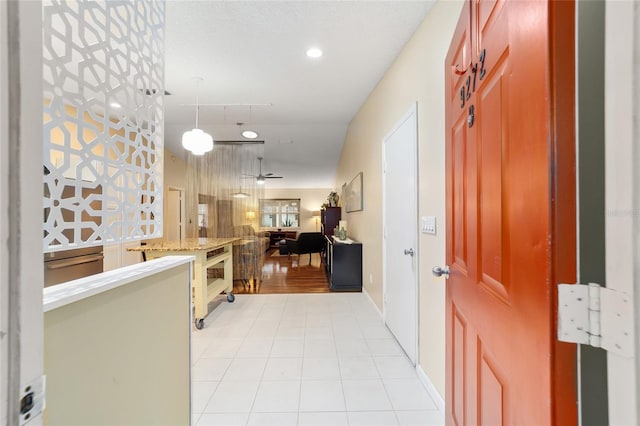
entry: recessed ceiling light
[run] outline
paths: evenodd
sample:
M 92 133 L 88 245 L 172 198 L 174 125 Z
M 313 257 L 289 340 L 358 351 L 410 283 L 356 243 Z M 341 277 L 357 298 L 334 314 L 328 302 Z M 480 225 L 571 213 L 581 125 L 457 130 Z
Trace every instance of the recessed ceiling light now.
M 120 108 L 123 106 L 117 102 L 111 102 L 110 105 L 111 107 L 116 108 Z
M 318 58 L 322 56 L 323 55 L 323 51 L 321 49 L 317 48 L 313 47 L 315 48 L 311 48 L 306 51 L 306 55 L 311 58 Z
M 259 136 L 257 132 L 250 130 L 245 130 L 241 132 L 242 136 L 248 139 L 255 139 Z

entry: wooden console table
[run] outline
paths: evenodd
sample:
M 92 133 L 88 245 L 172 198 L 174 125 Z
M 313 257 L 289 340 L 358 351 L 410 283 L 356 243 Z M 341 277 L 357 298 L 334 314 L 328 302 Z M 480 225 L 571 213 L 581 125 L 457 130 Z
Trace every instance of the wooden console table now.
M 193 238 L 180 240 L 159 242 L 138 247 L 129 247 L 127 251 L 144 251 L 147 260 L 172 255 L 195 255 L 192 284 L 195 313 L 194 321 L 197 329 L 202 329 L 204 319 L 208 313 L 208 303 L 222 292 L 226 292 L 228 301 L 233 302 L 235 298 L 232 293 L 233 287 L 233 243 L 241 238 Z M 212 278 L 207 277 L 207 272 L 209 268 L 223 269 L 223 274 L 212 274 Z

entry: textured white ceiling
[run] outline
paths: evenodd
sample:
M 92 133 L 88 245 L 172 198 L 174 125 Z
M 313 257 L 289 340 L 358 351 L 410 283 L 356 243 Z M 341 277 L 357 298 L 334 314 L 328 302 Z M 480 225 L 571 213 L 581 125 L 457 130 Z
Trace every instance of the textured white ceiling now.
M 166 89 L 173 94 L 165 99 L 165 132 L 167 149 L 182 155 L 181 134 L 194 126 L 196 92 L 200 103 L 200 127 L 213 134 L 215 140 L 241 140 L 238 121 L 259 132 L 261 140 L 265 140 L 263 170 L 286 177 L 266 183 L 271 188 L 332 187 L 339 158 L 348 124 L 430 9 L 434 1 L 169 1 L 166 13 Z M 323 48 L 324 56 L 318 59 L 308 59 L 304 53 L 311 45 Z M 193 77 L 202 77 L 199 84 Z

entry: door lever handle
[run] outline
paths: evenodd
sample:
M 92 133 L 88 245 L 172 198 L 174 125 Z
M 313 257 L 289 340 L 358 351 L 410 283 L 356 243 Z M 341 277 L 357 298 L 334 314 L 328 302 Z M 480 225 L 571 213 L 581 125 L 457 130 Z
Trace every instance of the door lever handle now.
M 437 266 L 432 268 L 432 274 L 437 277 L 440 277 L 444 275 L 445 279 L 449 279 L 450 272 L 449 268 L 446 264 L 443 269 L 439 266 Z
M 404 249 L 404 254 L 407 255 L 414 256 L 414 251 L 411 247 L 410 249 Z

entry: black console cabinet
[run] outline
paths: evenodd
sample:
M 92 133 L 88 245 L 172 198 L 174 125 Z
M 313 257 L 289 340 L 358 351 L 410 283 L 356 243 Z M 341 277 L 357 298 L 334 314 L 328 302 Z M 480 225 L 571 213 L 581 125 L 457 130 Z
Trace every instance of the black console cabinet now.
M 351 291 L 362 291 L 362 244 L 358 242 L 354 242 L 349 244 L 336 241 L 331 237 L 327 237 L 326 266 L 327 276 L 329 281 L 330 289 L 336 291 L 340 291 L 344 290 Z
M 340 220 L 341 216 L 341 207 L 324 207 L 321 211 L 321 231 L 323 234 L 328 236 L 333 235 L 334 229 L 338 224 Z

